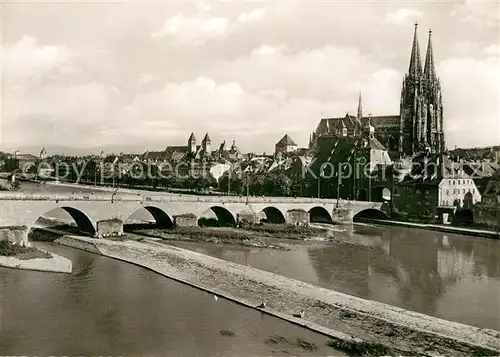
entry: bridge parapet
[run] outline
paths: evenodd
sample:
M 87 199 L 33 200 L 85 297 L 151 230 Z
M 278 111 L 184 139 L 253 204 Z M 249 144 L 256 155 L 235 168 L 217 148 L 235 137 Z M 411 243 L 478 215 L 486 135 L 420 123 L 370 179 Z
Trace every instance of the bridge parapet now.
M 4 192 L 0 194 L 0 200 L 19 200 L 30 201 L 30 200 L 43 201 L 123 201 L 144 202 L 142 201 L 165 202 L 186 202 L 215 203 L 219 204 L 224 203 L 249 203 L 289 204 L 306 204 L 327 205 L 339 203 L 339 206 L 353 204 L 357 206 L 367 206 L 374 205 L 375 208 L 380 203 L 374 202 L 352 201 L 332 199 L 304 198 L 286 197 L 257 197 L 235 196 L 206 196 L 184 195 L 156 195 L 108 194 L 52 194 L 22 193 Z

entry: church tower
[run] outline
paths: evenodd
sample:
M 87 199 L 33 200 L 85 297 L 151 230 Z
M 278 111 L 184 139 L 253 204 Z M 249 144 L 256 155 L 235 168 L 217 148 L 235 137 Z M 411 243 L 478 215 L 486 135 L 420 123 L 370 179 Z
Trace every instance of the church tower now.
M 188 149 L 190 153 L 196 153 L 197 148 L 196 145 L 196 139 L 193 132 L 191 134 L 188 140 Z
M 361 92 L 359 93 L 358 104 L 357 115 L 357 119 L 361 121 L 361 120 L 363 117 L 362 105 L 362 101 Z
M 425 62 L 423 77 L 424 93 L 427 104 L 427 125 L 428 129 L 427 136 L 427 141 L 429 144 L 431 152 L 436 153 L 441 153 L 445 148 L 444 141 L 443 118 L 443 108 L 440 82 L 436 74 L 431 37 L 432 35 L 432 30 L 429 30 L 428 44 Z
M 202 141 L 202 148 L 203 152 L 207 155 L 210 155 L 211 153 L 211 140 L 208 133 L 207 132 L 203 140 Z
M 417 32 L 418 23 L 415 23 L 415 27 L 409 69 L 404 78 L 401 94 L 400 107 L 400 121 L 399 156 L 412 155 L 419 152 L 428 151 L 432 153 L 438 153 L 444 150 L 443 114 L 441 90 L 439 80 L 436 75 L 431 38 L 431 31 L 429 31 L 429 41 L 426 55 L 424 71 L 422 68 Z
M 424 107 L 425 105 L 423 98 L 422 67 L 417 32 L 418 23 L 415 23 L 414 35 L 410 59 L 409 69 L 403 80 L 400 104 L 400 137 L 399 150 L 400 156 L 411 155 L 425 146 L 425 126 L 427 122 L 423 115 L 426 111 Z

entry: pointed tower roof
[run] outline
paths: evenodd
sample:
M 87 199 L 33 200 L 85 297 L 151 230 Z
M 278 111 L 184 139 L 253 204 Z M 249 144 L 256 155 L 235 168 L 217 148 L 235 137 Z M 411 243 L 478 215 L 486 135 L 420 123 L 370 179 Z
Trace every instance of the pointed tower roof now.
M 359 92 L 358 106 L 357 115 L 358 119 L 361 119 L 362 117 L 362 99 L 361 92 Z
M 417 30 L 418 24 L 419 23 L 415 22 L 414 36 L 413 40 L 409 69 L 409 75 L 414 77 L 418 76 L 422 74 L 422 64 L 420 55 L 418 39 L 417 34 Z
M 276 145 L 279 146 L 297 146 L 297 145 L 291 138 L 288 134 L 285 134 L 278 142 Z
M 211 142 L 211 140 L 208 133 L 206 133 L 206 135 L 204 137 L 203 142 Z
M 194 133 L 192 132 L 190 135 L 189 139 L 188 140 L 189 142 L 193 141 L 197 141 L 196 140 Z
M 436 73 L 434 60 L 432 44 L 431 38 L 432 34 L 432 30 L 430 29 L 429 28 L 429 33 L 427 50 L 425 62 L 424 73 L 424 78 L 429 81 L 434 81 L 436 78 Z

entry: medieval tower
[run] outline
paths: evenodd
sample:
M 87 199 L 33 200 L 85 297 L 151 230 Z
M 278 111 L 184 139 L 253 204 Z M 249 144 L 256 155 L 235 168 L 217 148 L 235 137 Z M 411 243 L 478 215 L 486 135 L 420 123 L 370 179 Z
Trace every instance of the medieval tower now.
M 196 153 L 197 148 L 196 143 L 196 139 L 193 132 L 188 139 L 188 148 L 190 153 Z
M 211 154 L 211 140 L 208 133 L 207 132 L 203 140 L 202 141 L 202 149 L 206 156 Z
M 422 68 L 417 32 L 418 23 L 415 27 L 408 73 L 404 77 L 401 94 L 400 113 L 399 155 L 404 156 L 426 151 L 433 153 L 440 153 L 445 149 L 443 125 L 443 108 L 440 82 L 436 74 L 431 37 L 432 32 L 429 31 L 428 45 L 426 54 L 424 70 Z

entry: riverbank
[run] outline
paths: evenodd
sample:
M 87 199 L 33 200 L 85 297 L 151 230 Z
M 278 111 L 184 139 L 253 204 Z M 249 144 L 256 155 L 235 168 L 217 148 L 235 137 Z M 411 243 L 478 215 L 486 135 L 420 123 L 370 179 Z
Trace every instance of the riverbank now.
M 358 298 L 260 270 L 211 257 L 191 251 L 153 242 L 138 243 L 133 241 L 115 242 L 107 240 L 68 236 L 56 239 L 56 243 L 88 250 L 96 250 L 103 255 L 138 265 L 157 272 L 163 275 L 248 306 L 254 308 L 262 302 L 266 302 L 265 312 L 332 337 L 337 345 L 345 342 L 351 346 L 361 346 L 365 342 L 387 346 L 394 354 L 428 356 L 443 355 L 466 356 L 477 355 L 488 356 L 499 355 L 500 335 L 498 331 L 477 328 L 435 318 L 373 301 Z M 306 315 L 302 318 L 293 317 L 302 309 Z
M 459 227 L 433 224 L 429 224 L 408 222 L 402 221 L 384 220 L 367 218 L 363 218 L 360 222 L 367 223 L 371 223 L 383 225 L 396 226 L 402 227 L 423 229 L 442 232 L 447 233 L 452 233 L 471 236 L 487 238 L 494 239 L 500 239 L 500 232 L 493 231 Z
M 52 272 L 72 273 L 72 262 L 68 259 L 49 252 L 43 251 L 33 247 L 23 247 L 12 244 L 6 241 L 0 241 L 0 266 L 4 267 L 28 270 Z

